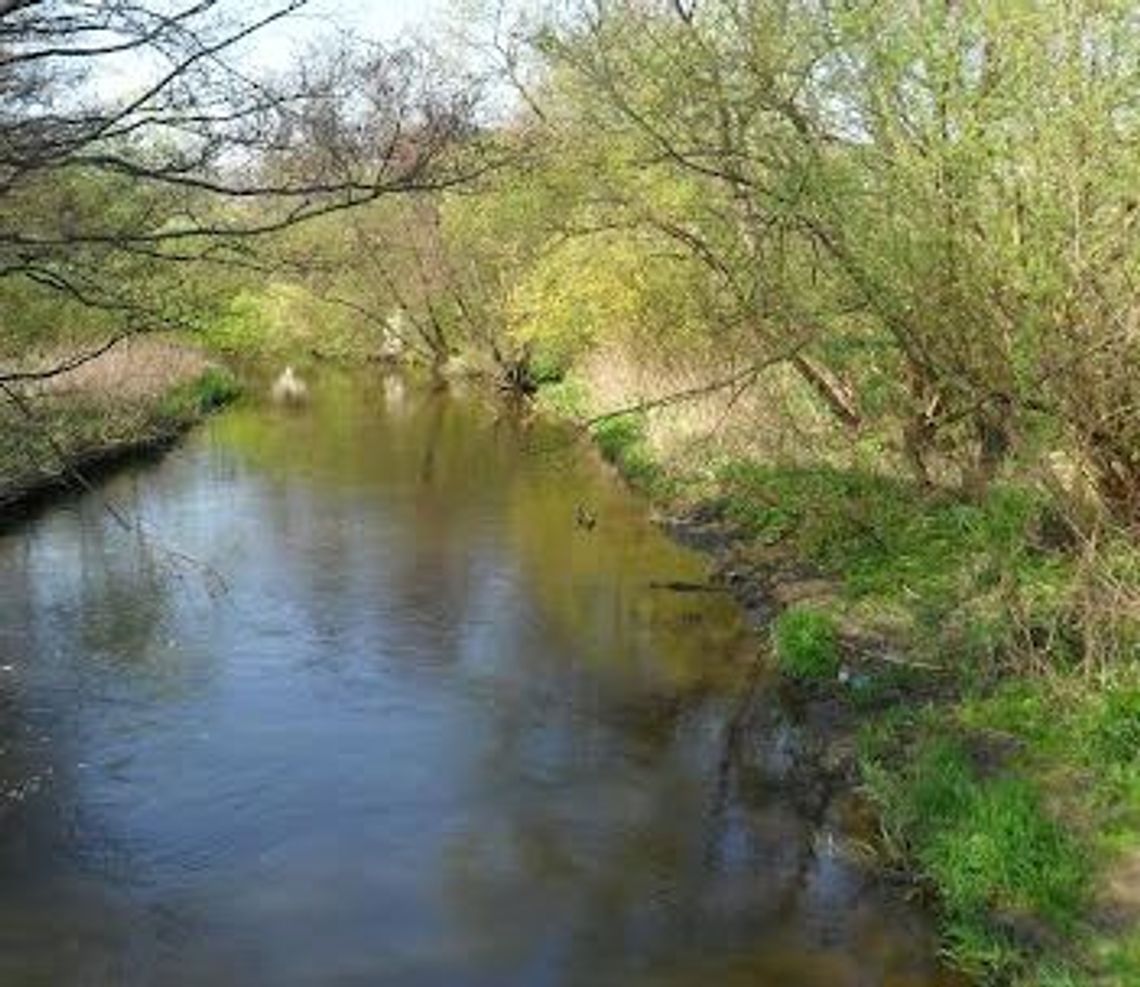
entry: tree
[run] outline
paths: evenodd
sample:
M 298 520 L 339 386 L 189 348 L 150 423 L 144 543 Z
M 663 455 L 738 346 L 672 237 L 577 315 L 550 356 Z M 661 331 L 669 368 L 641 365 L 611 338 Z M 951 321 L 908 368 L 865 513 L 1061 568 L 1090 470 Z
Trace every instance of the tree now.
M 252 78 L 241 66 L 240 49 L 257 32 L 301 9 L 306 0 L 287 0 L 259 13 L 219 0 L 116 0 L 98 5 L 70 0 L 8 0 L 0 3 L 0 291 L 15 281 L 95 310 L 120 313 L 124 329 L 140 329 L 168 315 L 148 296 L 144 274 L 189 261 L 229 264 L 241 260 L 253 239 L 330 212 L 345 210 L 386 196 L 459 182 L 476 164 L 444 153 L 470 136 L 473 96 L 443 83 L 423 53 L 410 49 L 356 53 L 343 49 L 274 80 Z M 126 59 L 138 68 L 138 80 L 130 91 L 101 97 L 106 71 Z
M 540 38 L 556 73 L 569 77 L 598 142 L 626 148 L 622 165 L 604 171 L 610 223 L 630 223 L 673 240 L 706 267 L 726 316 L 710 328 L 728 345 L 746 329 L 764 361 L 782 357 L 842 426 L 893 432 L 914 475 L 926 484 L 953 482 L 980 495 L 1012 457 L 1059 453 L 1089 475 L 1114 518 L 1140 525 L 1140 465 L 1134 428 L 1140 365 L 1135 287 L 1140 255 L 1135 195 L 1140 46 L 1132 4 L 1046 5 L 1003 18 L 985 6 L 944 2 L 835 6 L 788 0 L 710 0 L 696 5 L 632 1 L 582 4 Z M 645 190 L 668 186 L 698 193 L 656 197 Z

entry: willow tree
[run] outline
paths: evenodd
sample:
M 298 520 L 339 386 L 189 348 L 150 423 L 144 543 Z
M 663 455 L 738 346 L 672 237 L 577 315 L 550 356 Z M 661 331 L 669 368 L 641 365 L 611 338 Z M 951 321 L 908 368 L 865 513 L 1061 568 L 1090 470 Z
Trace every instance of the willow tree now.
M 818 251 L 803 228 L 801 205 L 811 167 L 811 148 L 797 135 L 800 114 L 787 112 L 790 101 L 815 59 L 810 39 L 768 19 L 761 22 L 759 6 L 747 26 L 727 4 L 711 4 L 694 11 L 671 4 L 601 4 L 572 16 L 563 29 L 544 36 L 543 43 L 574 95 L 577 129 L 593 133 L 600 146 L 599 181 L 591 219 L 598 227 L 636 229 L 650 251 L 674 259 L 678 252 L 705 272 L 709 335 L 729 354 L 752 353 L 745 361 L 758 372 L 785 363 L 796 371 L 840 423 L 855 429 L 863 420 L 850 389 L 824 357 L 825 325 L 853 313 L 851 300 L 819 261 Z
M 609 171 L 620 216 L 677 243 L 705 266 L 727 315 L 711 333 L 749 332 L 760 361 L 792 365 L 844 428 L 893 431 L 915 475 L 925 483 L 955 481 L 978 494 L 1012 457 L 1061 452 L 1088 471 L 1104 503 L 1117 518 L 1136 523 L 1140 488 L 1134 427 L 1136 402 L 1136 133 L 1140 32 L 1127 3 L 1050 5 L 931 2 L 836 6 L 801 0 L 710 0 L 695 4 L 630 2 L 583 4 L 542 39 L 553 62 L 586 96 L 582 116 L 603 140 L 629 147 L 625 170 Z M 660 173 L 697 194 L 647 198 L 636 171 Z

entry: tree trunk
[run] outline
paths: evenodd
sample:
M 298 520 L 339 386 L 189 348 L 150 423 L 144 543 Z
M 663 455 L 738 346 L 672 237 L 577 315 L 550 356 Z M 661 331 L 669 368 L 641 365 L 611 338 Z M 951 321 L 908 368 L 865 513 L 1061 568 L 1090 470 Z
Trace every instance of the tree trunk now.
M 850 389 L 831 372 L 799 353 L 792 360 L 793 366 L 816 395 L 820 397 L 837 419 L 850 429 L 857 430 L 862 426 L 863 420 Z

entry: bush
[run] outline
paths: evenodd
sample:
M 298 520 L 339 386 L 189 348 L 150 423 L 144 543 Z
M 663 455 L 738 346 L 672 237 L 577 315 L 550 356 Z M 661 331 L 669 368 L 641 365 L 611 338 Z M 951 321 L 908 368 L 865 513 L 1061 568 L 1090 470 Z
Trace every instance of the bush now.
M 223 368 L 211 367 L 195 379 L 176 388 L 163 399 L 160 409 L 160 415 L 178 422 L 193 420 L 226 405 L 240 395 L 241 387 L 235 376 Z
M 241 386 L 232 373 L 221 368 L 212 367 L 204 372 L 191 386 L 199 411 L 206 414 L 235 400 L 241 394 Z

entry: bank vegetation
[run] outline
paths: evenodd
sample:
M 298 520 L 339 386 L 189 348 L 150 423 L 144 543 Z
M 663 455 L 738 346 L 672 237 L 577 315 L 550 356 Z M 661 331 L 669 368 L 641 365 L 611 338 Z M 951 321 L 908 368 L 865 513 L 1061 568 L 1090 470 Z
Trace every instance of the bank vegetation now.
M 984 982 L 1132 984 L 1140 980 L 1140 544 L 1140 19 L 1125 1 L 825 4 L 807 0 L 586 0 L 549 7 L 468 4 L 440 50 L 318 51 L 290 95 L 252 106 L 240 137 L 256 166 L 211 157 L 223 144 L 196 144 L 202 159 L 160 157 L 145 140 L 107 158 L 72 149 L 5 206 L 53 225 L 72 214 L 43 203 L 75 202 L 80 229 L 115 227 L 79 240 L 44 232 L 27 262 L 22 218 L 0 233 L 4 262 L 103 273 L 169 302 L 160 322 L 185 316 L 213 352 L 417 363 L 441 375 L 474 372 L 593 433 L 606 456 L 671 512 L 716 523 L 731 543 L 732 568 L 762 582 L 784 611 L 773 627 L 773 652 L 789 677 L 847 703 L 862 724 L 861 780 L 883 813 L 882 855 L 917 877 L 939 903 L 950 957 Z M 28 289 L 52 278 L 33 267 L 3 281 L 7 330 L 49 322 Z

